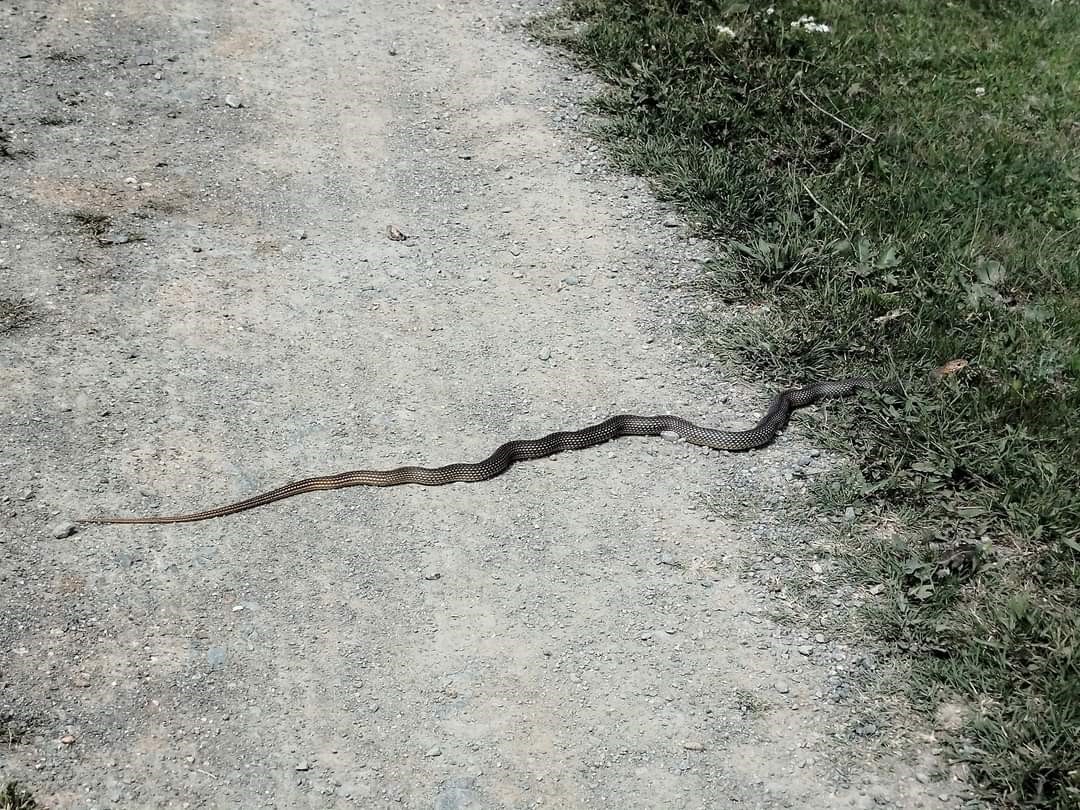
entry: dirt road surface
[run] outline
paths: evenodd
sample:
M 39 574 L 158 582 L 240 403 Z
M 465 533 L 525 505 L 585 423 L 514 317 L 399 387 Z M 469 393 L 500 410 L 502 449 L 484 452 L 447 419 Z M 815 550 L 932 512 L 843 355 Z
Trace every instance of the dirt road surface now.
M 769 537 L 812 549 L 816 536 L 785 522 L 809 475 L 832 462 L 792 433 L 764 452 L 733 457 L 656 439 L 633 439 L 518 467 L 488 484 L 316 493 L 218 521 L 169 527 L 70 526 L 81 514 L 174 512 L 216 505 L 304 476 L 367 467 L 480 459 L 502 440 L 586 425 L 613 412 L 676 413 L 712 426 L 746 426 L 763 406 L 762 389 L 700 359 L 687 326 L 703 304 L 690 289 L 705 251 L 650 200 L 641 182 L 612 171 L 578 124 L 590 81 L 531 40 L 521 24 L 539 6 L 480 1 L 88 3 L 30 1 L 0 6 L 0 451 L 0 608 L 0 780 L 19 780 L 47 808 L 609 808 L 954 807 L 957 801 L 927 741 L 913 753 L 885 705 L 862 693 L 881 673 L 876 657 L 815 624 L 776 620 L 789 559 L 755 547 Z M 742 519 L 713 514 L 706 499 L 752 507 Z M 832 599 L 838 612 L 866 594 L 855 584 Z

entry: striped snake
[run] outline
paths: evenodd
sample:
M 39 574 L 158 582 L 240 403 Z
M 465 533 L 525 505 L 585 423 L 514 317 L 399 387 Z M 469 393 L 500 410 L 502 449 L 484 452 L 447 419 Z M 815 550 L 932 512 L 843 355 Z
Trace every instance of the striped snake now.
M 193 513 L 163 516 L 84 518 L 81 522 L 105 524 L 167 524 L 199 521 L 231 515 L 308 492 L 339 489 L 356 486 L 384 487 L 411 484 L 438 486 L 458 482 L 478 482 L 490 479 L 504 472 L 515 462 L 547 457 L 560 452 L 584 449 L 623 436 L 657 436 L 665 432 L 673 432 L 689 443 L 726 451 L 736 452 L 759 448 L 771 443 L 788 422 L 791 412 L 824 398 L 849 395 L 859 389 L 899 391 L 898 384 L 877 382 L 861 376 L 837 381 L 822 381 L 800 388 L 785 390 L 775 396 L 763 418 L 752 428 L 740 431 L 725 431 L 701 427 L 677 416 L 663 415 L 655 416 L 617 415 L 581 430 L 556 432 L 539 439 L 510 441 L 503 444 L 484 460 L 476 463 L 457 463 L 434 468 L 409 466 L 388 470 L 359 470 L 299 480 L 237 502 Z

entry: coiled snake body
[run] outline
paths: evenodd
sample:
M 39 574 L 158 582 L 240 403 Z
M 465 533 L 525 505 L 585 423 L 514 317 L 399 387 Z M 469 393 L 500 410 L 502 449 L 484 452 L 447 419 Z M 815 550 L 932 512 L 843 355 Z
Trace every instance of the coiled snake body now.
M 474 463 L 457 463 L 434 468 L 409 466 L 388 470 L 359 470 L 299 480 L 237 502 L 199 512 L 166 516 L 85 518 L 82 522 L 114 524 L 165 524 L 200 521 L 234 514 L 308 492 L 339 489 L 357 486 L 383 487 L 410 484 L 437 486 L 458 482 L 479 482 L 498 476 L 516 462 L 546 457 L 560 452 L 584 449 L 623 436 L 657 436 L 665 432 L 673 432 L 689 443 L 725 451 L 738 452 L 762 447 L 772 442 L 787 423 L 792 411 L 826 398 L 849 395 L 858 389 L 899 390 L 897 385 L 856 377 L 837 381 L 822 381 L 800 388 L 785 390 L 775 396 L 763 418 L 752 428 L 740 431 L 726 431 L 702 427 L 676 416 L 665 415 L 653 416 L 617 415 L 580 430 L 555 432 L 539 439 L 513 440 L 503 444 L 484 460 Z

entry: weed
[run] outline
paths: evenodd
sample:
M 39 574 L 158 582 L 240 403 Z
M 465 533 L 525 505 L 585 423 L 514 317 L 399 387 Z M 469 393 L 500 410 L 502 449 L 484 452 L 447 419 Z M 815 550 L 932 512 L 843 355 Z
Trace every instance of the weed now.
M 79 209 L 70 214 L 72 219 L 89 233 L 96 237 L 103 235 L 108 231 L 112 224 L 112 220 L 110 216 L 104 213 L 85 209 Z
M 29 792 L 21 788 L 17 782 L 12 781 L 5 783 L 0 793 L 0 810 L 37 810 L 40 806 L 33 798 Z
M 45 58 L 53 62 L 71 64 L 81 62 L 85 59 L 85 55 L 69 50 L 56 50 L 48 53 Z
M 0 334 L 18 328 L 27 326 L 33 320 L 33 311 L 28 301 L 24 299 L 16 299 L 0 297 Z
M 732 698 L 732 706 L 744 715 L 749 716 L 756 716 L 764 714 L 769 709 L 769 704 L 761 698 L 752 690 L 740 688 L 735 688 Z

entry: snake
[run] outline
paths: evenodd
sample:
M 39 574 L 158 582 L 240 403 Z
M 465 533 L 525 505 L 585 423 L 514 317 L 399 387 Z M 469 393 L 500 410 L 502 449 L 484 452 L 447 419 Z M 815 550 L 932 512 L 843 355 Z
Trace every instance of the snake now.
M 801 387 L 784 390 L 775 395 L 764 415 L 752 428 L 734 431 L 706 428 L 674 415 L 643 416 L 623 414 L 612 416 L 599 423 L 578 430 L 553 432 L 539 439 L 515 439 L 501 445 L 484 460 L 472 463 L 455 463 L 437 467 L 405 466 L 387 470 L 357 470 L 293 481 L 277 488 L 225 505 L 190 513 L 156 516 L 88 517 L 80 520 L 85 523 L 108 524 L 170 524 L 202 521 L 232 515 L 309 492 L 335 490 L 358 486 L 381 487 L 405 485 L 439 486 L 462 482 L 474 483 L 485 481 L 500 475 L 516 462 L 544 458 L 561 452 L 585 449 L 625 436 L 659 436 L 672 433 L 688 443 L 722 451 L 741 452 L 761 448 L 771 443 L 786 426 L 793 411 L 827 398 L 850 395 L 859 389 L 899 392 L 899 384 L 876 381 L 866 377 L 852 377 L 835 381 L 820 381 Z

